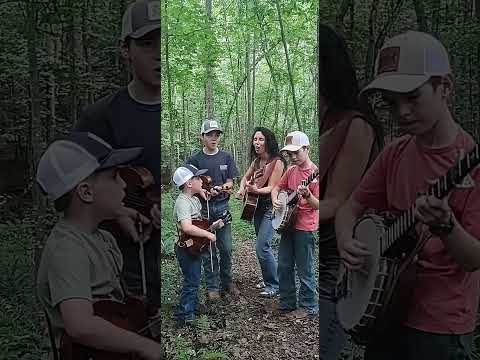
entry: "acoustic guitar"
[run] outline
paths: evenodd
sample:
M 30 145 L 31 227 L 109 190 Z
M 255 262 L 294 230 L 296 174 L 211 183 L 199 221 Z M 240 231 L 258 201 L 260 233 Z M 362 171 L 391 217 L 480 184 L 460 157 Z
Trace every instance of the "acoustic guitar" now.
M 244 195 L 243 200 L 243 205 L 242 212 L 240 218 L 246 221 L 252 221 L 257 207 L 258 206 L 259 198 L 260 194 L 256 193 L 252 193 L 247 191 Z M 249 184 L 252 185 L 255 183 L 255 180 L 263 176 L 264 172 L 264 167 L 254 172 L 253 176 L 249 179 Z

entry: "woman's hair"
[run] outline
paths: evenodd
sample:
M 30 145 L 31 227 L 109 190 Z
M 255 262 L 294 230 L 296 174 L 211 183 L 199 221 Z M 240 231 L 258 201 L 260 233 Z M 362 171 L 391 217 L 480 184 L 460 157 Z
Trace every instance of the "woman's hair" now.
M 329 106 L 327 114 L 344 111 L 352 110 L 356 110 L 360 112 L 364 115 L 364 119 L 373 127 L 381 142 L 383 139 L 383 133 L 381 125 L 367 101 L 360 101 L 359 96 L 359 87 L 355 70 L 351 60 L 345 40 L 330 26 L 323 24 L 319 24 L 318 33 L 319 79 L 319 95 L 323 96 L 327 102 Z
M 253 131 L 251 138 L 250 145 L 251 143 L 250 151 L 250 155 L 252 162 L 256 157 L 255 148 L 253 144 L 253 140 L 256 132 L 260 132 L 264 135 L 265 139 L 265 151 L 270 154 L 270 158 L 277 156 L 283 159 L 283 158 L 279 153 L 279 148 L 278 143 L 274 134 L 272 131 L 264 127 L 256 127 Z
M 323 24 L 319 24 L 318 36 L 319 40 L 318 48 L 319 54 L 319 92 L 329 103 L 332 109 L 339 110 L 355 109 L 358 104 L 358 97 L 359 89 L 356 74 L 344 39 L 329 26 Z

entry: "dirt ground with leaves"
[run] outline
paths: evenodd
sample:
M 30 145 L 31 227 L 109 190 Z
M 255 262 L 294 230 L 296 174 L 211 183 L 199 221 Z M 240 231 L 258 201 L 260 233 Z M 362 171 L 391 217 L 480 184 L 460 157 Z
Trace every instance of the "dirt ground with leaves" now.
M 233 260 L 234 279 L 241 293 L 238 297 L 227 296 L 220 301 L 212 304 L 208 304 L 208 312 L 198 320 L 193 328 L 181 329 L 175 329 L 172 317 L 173 309 L 176 298 L 171 299 L 171 308 L 162 312 L 162 339 L 166 352 L 165 359 L 240 359 L 244 360 L 313 359 L 318 359 L 318 316 L 313 319 L 291 320 L 275 311 L 275 306 L 279 299 L 266 299 L 259 296 L 260 291 L 255 286 L 261 279 L 260 273 L 254 249 L 251 243 L 245 241 L 236 244 Z M 180 285 L 180 274 L 178 280 Z

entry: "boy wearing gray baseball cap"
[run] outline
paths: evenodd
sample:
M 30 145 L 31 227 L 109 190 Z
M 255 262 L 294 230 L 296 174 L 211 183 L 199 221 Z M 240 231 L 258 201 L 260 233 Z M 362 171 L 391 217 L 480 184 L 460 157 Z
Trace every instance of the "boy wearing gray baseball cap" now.
M 160 67 L 160 0 L 136 0 L 127 7 L 123 16 L 121 33 L 119 37 L 120 53 L 131 74 L 131 80 L 127 86 L 122 87 L 116 91 L 83 108 L 75 128 L 79 131 L 87 131 L 95 134 L 115 147 L 121 148 L 141 145 L 145 151 L 134 161 L 134 165 L 148 169 L 152 174 L 155 181 L 154 190 L 160 193 L 161 176 L 160 127 L 161 76 Z M 161 300 L 160 262 L 159 260 L 161 244 L 160 235 L 160 213 L 157 203 L 152 207 L 150 217 L 154 226 L 150 239 L 144 244 L 145 263 L 149 317 L 158 323 Z M 138 295 L 142 295 L 143 285 L 141 279 L 141 265 L 138 258 L 138 244 L 132 240 L 132 234 L 119 233 L 116 238 L 124 258 L 125 280 L 128 290 Z
M 93 134 L 84 132 L 73 132 L 66 137 L 51 144 L 40 159 L 37 170 L 36 179 L 41 189 L 63 215 L 52 230 L 44 247 L 37 277 L 37 295 L 50 323 L 50 330 L 53 340 L 52 351 L 57 351 L 63 337 L 68 336 L 75 343 L 98 350 L 107 350 L 113 353 L 132 353 L 144 359 L 160 359 L 161 345 L 149 339 L 118 327 L 94 314 L 93 303 L 99 299 L 109 299 L 122 302 L 125 298 L 125 292 L 120 281 L 120 274 L 123 263 L 122 257 L 116 241 L 110 233 L 98 228 L 101 222 L 128 215 L 122 201 L 125 196 L 125 183 L 118 173 L 118 166 L 131 162 L 141 154 L 142 148 L 113 149 L 109 144 Z

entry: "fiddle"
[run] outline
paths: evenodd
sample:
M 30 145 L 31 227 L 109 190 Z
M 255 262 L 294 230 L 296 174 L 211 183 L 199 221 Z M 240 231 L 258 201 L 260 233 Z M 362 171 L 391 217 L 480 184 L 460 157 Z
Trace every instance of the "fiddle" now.
M 222 192 L 230 194 L 231 193 L 233 188 L 232 184 L 226 184 L 213 186 L 213 181 L 211 177 L 206 175 L 200 175 L 199 177 L 203 180 L 202 188 L 209 192 L 213 189 L 217 191 L 218 192 Z
M 119 173 L 126 184 L 126 194 L 124 201 L 125 206 L 135 209 L 148 218 L 151 219 L 150 211 L 154 204 L 160 204 L 160 195 L 153 188 L 155 181 L 151 172 L 147 168 L 136 166 L 125 166 L 119 168 Z

